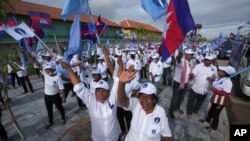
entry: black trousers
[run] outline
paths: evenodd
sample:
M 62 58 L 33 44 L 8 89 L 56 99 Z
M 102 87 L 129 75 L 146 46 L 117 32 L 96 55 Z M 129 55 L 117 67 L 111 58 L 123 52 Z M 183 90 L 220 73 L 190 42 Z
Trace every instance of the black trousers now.
M 173 87 L 173 96 L 171 100 L 169 112 L 173 112 L 177 110 L 180 110 L 180 107 L 184 99 L 187 86 L 187 84 L 185 84 L 185 88 L 183 89 L 181 89 L 179 88 L 180 84 L 181 83 L 179 83 L 175 81 L 174 80 Z
M 39 68 L 35 68 L 36 73 L 39 78 L 40 76 L 40 72 Z
M 20 79 L 20 81 L 24 91 L 27 92 L 28 92 L 28 90 L 26 84 L 26 82 L 28 86 L 30 91 L 33 91 L 33 87 L 31 83 L 30 84 L 29 76 L 22 76 L 24 77 L 19 77 Z
M 220 114 L 224 107 L 225 106 L 221 106 L 216 104 L 212 104 L 207 116 L 205 120 L 205 121 L 209 123 L 212 119 L 212 123 L 211 128 L 216 129 L 217 129 L 219 122 L 219 118 Z
M 141 78 L 143 78 L 147 79 L 147 72 L 146 67 L 142 67 L 141 72 Z
M 65 117 L 65 111 L 62 105 L 62 100 L 59 94 L 51 95 L 46 95 L 45 93 L 44 98 L 46 107 L 48 115 L 49 121 L 51 123 L 53 123 L 53 104 L 55 104 L 56 108 L 60 111 L 61 115 L 61 117 L 64 121 Z
M 65 98 L 67 98 L 70 91 L 72 91 L 73 95 L 77 95 L 76 94 L 73 90 L 73 86 L 71 82 L 67 83 L 64 83 L 64 90 Z M 82 101 L 79 97 L 75 96 L 77 97 L 77 100 L 79 107 L 83 107 L 84 105 Z
M 20 87 L 21 84 L 19 78 L 16 73 L 10 73 L 11 77 L 11 82 L 14 89 L 15 85 L 15 79 L 17 79 L 17 82 Z
M 0 136 L 2 140 L 8 139 L 7 138 L 7 134 L 5 129 L 1 122 L 2 113 L 2 109 L 0 107 Z
M 165 82 L 168 82 L 168 87 L 169 86 L 173 85 L 172 84 L 171 73 L 171 67 L 167 67 L 169 68 L 163 68 L 163 76 L 162 74 L 163 78 L 163 85 L 166 85 L 167 83 Z
M 118 121 L 120 125 L 121 131 L 125 133 L 126 133 L 126 127 L 128 128 L 127 131 L 129 131 L 132 118 L 132 113 L 131 111 L 127 111 L 122 108 L 118 107 L 117 108 L 117 115 Z M 126 119 L 126 123 L 125 121 Z
M 197 93 L 193 91 L 193 89 L 190 90 L 188 101 L 187 104 L 187 114 L 190 115 L 193 113 L 198 113 L 200 108 L 201 108 L 201 107 L 205 100 L 207 95 L 202 95 Z

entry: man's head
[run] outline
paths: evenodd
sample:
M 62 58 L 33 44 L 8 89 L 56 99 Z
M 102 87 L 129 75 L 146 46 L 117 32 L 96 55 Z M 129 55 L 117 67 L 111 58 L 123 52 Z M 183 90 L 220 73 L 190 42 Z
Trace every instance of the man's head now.
M 97 67 L 93 67 L 92 69 L 92 73 L 93 79 L 96 83 L 97 82 L 100 80 L 101 80 L 102 76 L 101 78 L 101 72 Z
M 151 83 L 146 82 L 142 84 L 138 93 L 138 95 L 139 101 L 143 110 L 147 113 L 149 113 L 153 111 L 155 106 L 158 101 L 158 97 L 156 93 L 156 87 Z
M 189 61 L 192 59 L 195 52 L 194 53 L 192 49 L 187 49 L 185 52 L 185 59 Z
M 156 64 L 159 60 L 160 55 L 157 53 L 156 53 L 152 56 L 152 60 L 153 59 Z
M 214 57 L 211 55 L 206 55 L 204 59 L 204 65 L 206 66 L 210 66 L 212 64 Z
M 96 94 L 96 100 L 102 103 L 103 103 L 108 99 L 110 94 L 109 91 L 109 87 L 108 83 L 103 80 L 100 80 L 96 85 L 95 96 Z
M 50 63 L 46 63 L 43 67 L 44 71 L 45 69 L 46 74 L 50 75 L 51 76 L 55 71 L 55 67 Z

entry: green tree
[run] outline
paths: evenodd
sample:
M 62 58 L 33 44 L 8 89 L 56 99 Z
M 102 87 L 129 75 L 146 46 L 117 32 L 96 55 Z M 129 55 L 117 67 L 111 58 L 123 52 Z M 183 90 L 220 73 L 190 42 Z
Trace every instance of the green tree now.
M 10 14 L 13 10 L 14 12 L 14 8 L 9 0 L 0 0 L 0 22 L 5 22 L 6 20 L 6 18 L 9 12 Z

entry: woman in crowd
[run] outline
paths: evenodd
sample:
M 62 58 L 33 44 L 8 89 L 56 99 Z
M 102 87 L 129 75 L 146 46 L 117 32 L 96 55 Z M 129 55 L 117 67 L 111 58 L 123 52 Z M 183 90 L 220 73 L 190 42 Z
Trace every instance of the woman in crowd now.
M 211 88 L 209 89 L 214 93 L 213 96 L 211 98 L 210 102 L 212 103 L 211 107 L 205 120 L 202 119 L 198 120 L 208 126 L 204 129 L 210 132 L 212 132 L 216 130 L 218 126 L 219 122 L 219 117 L 221 112 L 225 106 L 228 106 L 230 99 L 229 95 L 230 95 L 232 88 L 233 85 L 232 82 L 228 77 L 236 72 L 234 68 L 230 66 L 225 67 L 221 66 L 219 66 L 218 71 L 218 79 L 216 79 L 213 83 Z M 212 120 L 211 127 L 210 125 L 211 119 Z

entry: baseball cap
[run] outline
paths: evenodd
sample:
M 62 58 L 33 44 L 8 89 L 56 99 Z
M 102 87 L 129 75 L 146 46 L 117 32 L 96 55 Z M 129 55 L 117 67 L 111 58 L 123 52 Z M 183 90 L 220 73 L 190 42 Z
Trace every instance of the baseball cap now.
M 146 82 L 142 84 L 138 93 L 137 94 L 141 93 L 145 94 L 150 95 L 152 94 L 157 95 L 156 92 L 156 88 L 152 83 Z
M 185 51 L 185 54 L 194 54 L 195 52 L 193 50 L 189 48 L 190 49 L 186 49 Z
M 94 67 L 92 69 L 92 74 L 101 74 L 101 72 L 98 68 Z
M 107 90 L 109 90 L 109 86 L 108 83 L 103 80 L 101 80 L 96 84 L 96 88 L 101 88 Z
M 219 66 L 219 70 L 225 71 L 228 75 L 232 75 L 232 74 L 236 73 L 236 70 L 231 66 Z
M 160 55 L 157 53 L 156 53 L 151 57 L 154 59 L 159 58 Z
M 49 69 L 54 69 L 55 71 L 55 68 L 53 64 L 51 63 L 47 63 L 43 65 L 43 68 L 44 70 Z
M 206 55 L 204 59 L 211 60 L 215 59 L 214 58 L 214 56 L 212 55 Z

